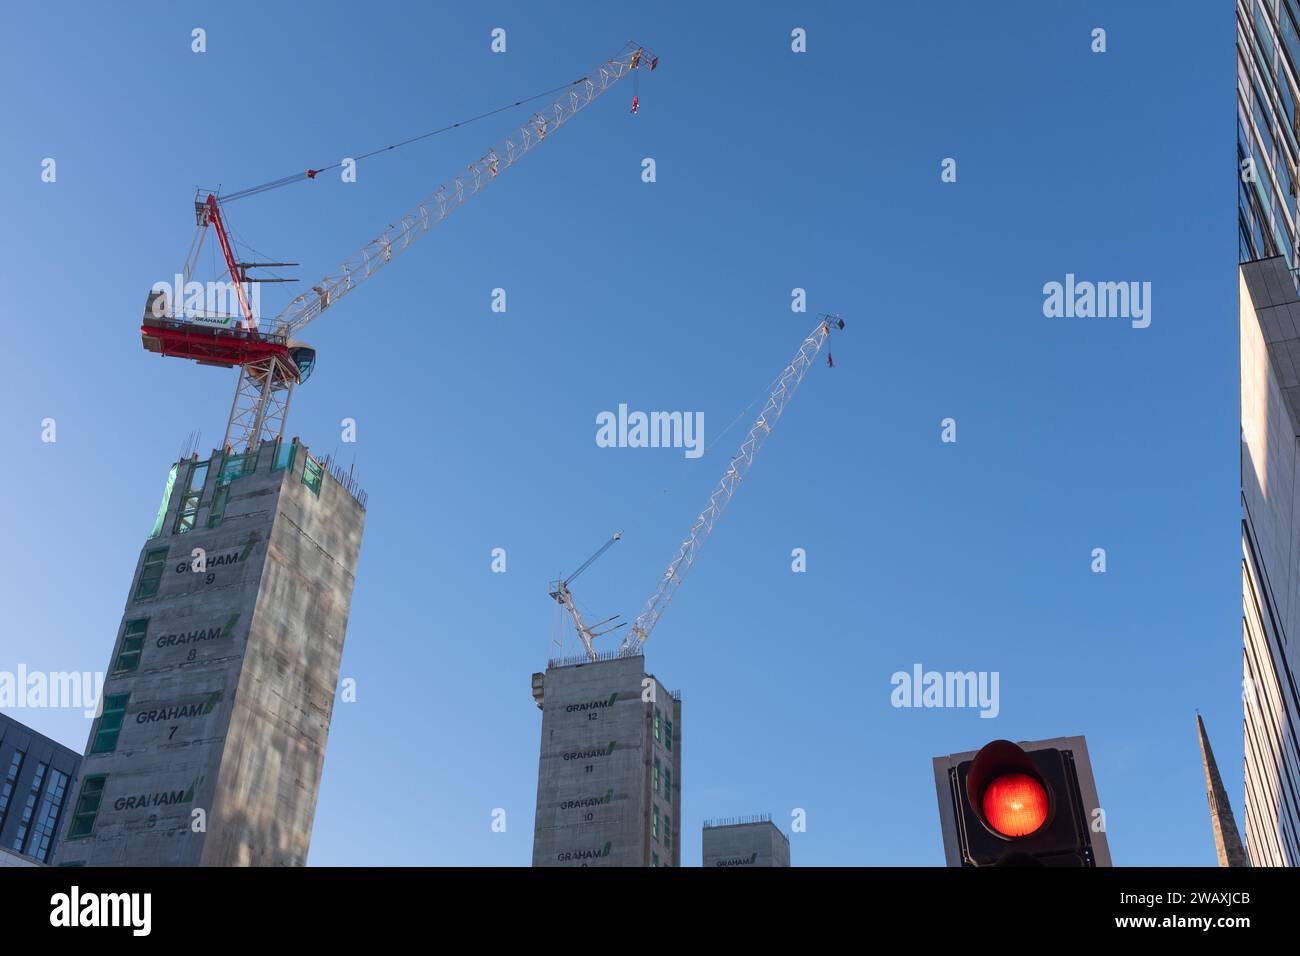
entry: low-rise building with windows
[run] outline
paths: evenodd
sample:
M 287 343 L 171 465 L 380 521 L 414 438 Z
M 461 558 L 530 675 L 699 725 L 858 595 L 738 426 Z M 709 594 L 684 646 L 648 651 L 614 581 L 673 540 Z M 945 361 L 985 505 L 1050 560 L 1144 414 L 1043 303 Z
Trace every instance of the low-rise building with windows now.
M 0 714 L 0 801 L 0 866 L 31 866 L 51 863 L 57 845 L 59 828 L 67 812 L 68 792 L 81 761 L 79 754 L 4 714 Z

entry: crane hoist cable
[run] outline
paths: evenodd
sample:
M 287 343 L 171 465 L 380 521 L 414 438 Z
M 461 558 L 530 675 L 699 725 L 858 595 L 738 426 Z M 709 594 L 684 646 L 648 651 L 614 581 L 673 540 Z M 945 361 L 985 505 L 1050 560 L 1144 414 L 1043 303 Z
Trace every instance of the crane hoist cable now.
M 351 158 L 358 162 L 389 151 L 395 150 L 436 135 L 460 128 L 509 110 L 574 87 L 588 80 L 585 76 L 567 83 L 463 120 L 409 138 L 400 142 L 378 148 Z M 255 186 L 240 190 L 218 197 L 218 204 L 225 204 L 308 179 L 314 179 L 321 173 L 342 167 L 343 163 L 339 161 L 331 164 L 312 168 Z

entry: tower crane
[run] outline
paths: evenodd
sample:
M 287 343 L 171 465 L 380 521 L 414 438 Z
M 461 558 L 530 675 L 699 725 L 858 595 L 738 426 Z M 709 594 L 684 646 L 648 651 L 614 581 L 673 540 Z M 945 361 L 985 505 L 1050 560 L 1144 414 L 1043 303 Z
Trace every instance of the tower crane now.
M 844 330 L 845 324 L 840 315 L 822 314 L 815 329 L 805 337 L 794 357 L 779 375 L 759 415 L 712 492 L 703 511 L 698 515 L 646 604 L 619 646 L 620 657 L 638 654 L 670 603 L 722 515 L 752 467 L 756 455 L 766 442 L 821 348 L 833 331 Z M 615 628 L 596 633 L 586 627 L 572 599 L 567 585 L 622 535 L 620 531 L 550 595 L 568 609 L 589 660 L 599 659 L 591 640 Z M 534 675 L 534 695 L 537 699 L 540 675 Z
M 564 87 L 566 93 L 532 116 L 525 124 L 424 199 L 305 293 L 294 298 L 266 329 L 260 329 L 244 288 L 248 282 L 285 280 L 249 278 L 249 268 L 289 265 L 294 263 L 238 262 L 223 209 L 229 201 L 302 179 L 315 179 L 320 170 L 314 169 L 227 196 L 199 191 L 194 205 L 197 228 L 183 275 L 188 282 L 209 227 L 215 231 L 238 303 L 239 316 L 186 316 L 183 303 L 169 302 L 165 291 L 150 291 L 140 332 L 144 349 L 160 354 L 191 359 L 201 364 L 241 369 L 222 447 L 253 448 L 263 439 L 282 438 L 293 388 L 307 379 L 315 362 L 315 350 L 296 339 L 304 328 L 411 246 L 413 242 L 510 169 L 626 76 L 640 68 L 656 69 L 658 58 L 638 44 L 629 43 L 619 55 L 600 64 L 593 72 Z
M 568 585 L 580 575 L 622 537 L 622 531 L 617 531 L 596 552 L 564 580 L 557 582 L 555 589 L 550 594 L 551 598 L 566 609 L 574 620 L 576 630 L 586 652 L 593 660 L 597 656 L 593 643 L 595 639 L 624 626 L 625 622 L 616 624 L 601 631 L 595 630 L 614 621 L 618 616 L 616 615 L 589 626 L 585 624 L 579 610 L 576 606 Z

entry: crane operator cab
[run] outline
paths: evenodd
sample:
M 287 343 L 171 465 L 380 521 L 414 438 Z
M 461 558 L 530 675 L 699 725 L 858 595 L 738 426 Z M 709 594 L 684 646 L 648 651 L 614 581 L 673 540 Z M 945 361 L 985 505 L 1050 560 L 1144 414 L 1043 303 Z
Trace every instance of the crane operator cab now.
M 298 384 L 304 383 L 310 376 L 316 363 L 316 349 L 299 342 L 290 342 L 288 347 L 289 357 L 297 367 L 299 372 Z

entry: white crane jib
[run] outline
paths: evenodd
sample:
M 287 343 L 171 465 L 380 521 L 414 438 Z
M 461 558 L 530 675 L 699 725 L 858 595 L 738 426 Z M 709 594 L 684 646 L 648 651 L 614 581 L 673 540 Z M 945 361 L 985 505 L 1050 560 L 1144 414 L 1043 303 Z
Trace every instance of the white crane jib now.
M 838 315 L 823 315 L 817 327 L 805 338 L 791 362 L 783 370 L 752 428 L 731 460 L 721 479 L 664 573 L 658 586 L 620 645 L 620 654 L 636 654 L 649 637 L 695 561 L 715 526 L 751 468 L 758 451 L 762 448 L 815 358 L 833 329 L 843 330 L 845 323 Z
M 758 451 L 762 448 L 832 330 L 842 330 L 846 323 L 837 315 L 824 314 L 816 327 L 803 341 L 794 357 L 778 377 L 757 419 L 731 460 L 721 479 L 664 573 L 657 588 L 619 646 L 619 655 L 636 655 L 657 624 L 726 508 L 750 470 Z M 570 576 L 557 584 L 550 596 L 569 611 L 588 658 L 594 662 L 598 659 L 593 640 L 624 625 L 619 624 L 601 631 L 594 630 L 616 619 L 617 615 L 588 627 L 574 603 L 568 585 L 623 535 L 619 531 Z
M 501 141 L 448 183 L 441 186 L 345 262 L 335 272 L 322 278 L 310 291 L 295 298 L 274 320 L 271 332 L 290 338 L 406 249 L 417 239 L 496 179 L 621 80 L 640 67 L 656 68 L 658 58 L 637 44 L 629 43 L 619 56 L 602 62 L 595 70 L 572 85 L 565 95 L 535 114 L 512 135 Z

